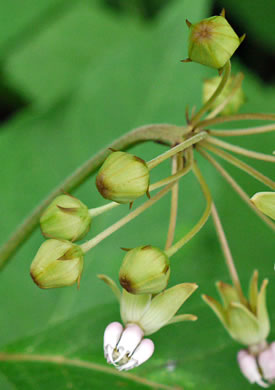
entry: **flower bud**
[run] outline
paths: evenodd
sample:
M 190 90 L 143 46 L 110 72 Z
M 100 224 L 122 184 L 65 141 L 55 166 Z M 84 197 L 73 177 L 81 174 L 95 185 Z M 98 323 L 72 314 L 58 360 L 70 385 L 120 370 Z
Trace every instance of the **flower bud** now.
M 59 196 L 54 199 L 41 216 L 40 221 L 41 231 L 45 237 L 49 237 L 63 239 L 72 241 L 79 240 L 84 237 L 90 228 L 91 222 L 91 217 L 88 208 L 78 199 L 69 195 L 64 195 Z
M 129 292 L 133 294 L 156 294 L 163 290 L 167 286 L 170 274 L 170 264 L 169 259 L 165 252 L 155 247 L 148 245 L 135 248 L 129 251 L 124 258 L 119 273 L 119 278 L 121 286 Z
M 98 173 L 96 180 L 96 185 L 98 190 L 104 198 L 123 204 L 131 202 L 147 193 L 149 188 L 149 182 L 150 176 L 148 167 L 145 161 L 131 154 L 123 152 L 114 152 L 109 156 L 108 156 Z
M 257 192 L 251 199 L 251 200 L 258 209 L 263 213 L 271 218 L 275 220 L 275 192 Z
M 55 288 L 73 285 L 73 284 L 77 282 L 79 283 L 83 268 L 83 253 L 80 247 L 68 241 L 63 240 L 49 239 L 42 244 L 39 249 L 31 265 L 31 271 L 30 269 L 31 276 L 35 283 L 41 288 Z
M 231 115 L 237 113 L 242 105 L 243 105 L 245 101 L 245 97 L 242 88 L 239 88 L 235 93 L 231 100 L 228 103 L 220 113 L 220 115 Z M 222 78 L 218 76 L 204 81 L 203 88 L 203 103 L 206 103 L 216 90 Z M 211 106 L 210 109 L 214 109 L 220 105 L 230 94 L 234 85 L 236 76 L 231 76 L 227 82 L 224 88 L 220 94 Z
M 244 37 L 239 38 L 225 18 L 224 16 L 214 16 L 203 20 L 195 24 L 187 23 L 190 29 L 188 53 L 189 57 L 187 61 L 192 61 L 217 69 L 222 68 L 231 57 L 242 41 Z

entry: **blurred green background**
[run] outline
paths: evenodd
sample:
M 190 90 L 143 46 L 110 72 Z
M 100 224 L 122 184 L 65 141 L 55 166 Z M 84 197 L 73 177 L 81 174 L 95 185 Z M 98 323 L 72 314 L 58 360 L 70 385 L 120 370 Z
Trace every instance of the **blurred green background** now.
M 264 4 L 255 0 L 218 0 L 97 0 L 13 0 L 8 2 L 0 0 L 0 159 L 0 244 L 4 243 L 16 227 L 40 201 L 74 169 L 110 142 L 131 129 L 147 123 L 170 123 L 181 125 L 185 123 L 185 107 L 200 106 L 202 80 L 217 75 L 214 71 L 197 64 L 183 64 L 179 61 L 187 56 L 187 35 L 186 18 L 194 22 L 226 9 L 228 18 L 238 33 L 247 32 L 247 37 L 233 60 L 233 72 L 242 71 L 246 74 L 244 85 L 247 101 L 241 112 L 273 112 L 275 105 L 274 70 L 275 5 L 273 0 L 265 0 Z M 108 288 L 95 276 L 104 272 L 116 280 L 123 253 L 120 248 L 149 244 L 164 247 L 169 217 L 169 195 L 163 200 L 87 254 L 80 291 L 74 287 L 47 291 L 39 290 L 29 276 L 30 264 L 43 239 L 38 229 L 2 272 L 0 287 L 0 350 L 64 356 L 107 366 L 102 354 L 102 335 L 107 324 L 119 319 L 119 308 Z M 202 292 L 217 297 L 214 284 L 216 280 L 230 282 L 211 220 L 206 227 L 173 258 L 170 286 L 183 282 L 196 282 L 201 287 L 182 308 L 181 312 L 197 314 L 198 322 L 171 325 L 151 337 L 157 346 L 152 360 L 132 372 L 137 375 L 175 388 L 194 389 L 251 389 L 239 372 L 236 361 L 236 353 L 240 347 L 229 338 L 214 315 L 200 299 Z M 274 298 L 274 236 L 207 163 L 198 157 L 199 164 L 208 182 L 221 215 L 245 290 L 253 270 L 257 267 L 261 278 L 269 277 L 268 300 L 273 329 L 275 325 Z M 58 390 L 73 389 L 80 390 L 110 388 L 142 389 L 149 387 L 130 379 L 121 378 L 92 369 L 78 368 L 74 366 L 25 362 L 0 362 L 0 390 L 47 390 L 52 386 Z M 204 200 L 192 175 L 188 175 L 181 184 L 177 238 L 189 230 L 202 214 Z M 231 140 L 250 149 L 271 153 L 275 144 L 274 132 Z M 94 177 L 73 193 L 92 208 L 105 204 L 96 191 Z M 97 218 L 92 227 L 93 236 L 128 212 L 127 206 L 122 206 L 108 214 Z M 260 183 L 231 167 L 226 166 L 250 196 L 265 189 Z M 165 150 L 163 146 L 149 143 L 131 149 L 147 161 Z M 252 165 L 274 179 L 274 165 L 256 160 Z M 170 166 L 169 161 L 153 172 L 152 182 L 169 174 Z M 234 128 L 250 126 L 251 122 L 234 123 Z

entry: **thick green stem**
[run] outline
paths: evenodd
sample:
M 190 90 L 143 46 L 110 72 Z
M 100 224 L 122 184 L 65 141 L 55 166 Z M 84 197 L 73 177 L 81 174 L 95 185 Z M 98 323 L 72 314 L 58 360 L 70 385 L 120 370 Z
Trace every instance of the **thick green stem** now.
M 210 109 L 212 105 L 221 93 L 223 90 L 227 82 L 230 77 L 231 70 L 231 66 L 230 59 L 225 65 L 223 75 L 219 84 L 216 90 L 213 94 L 209 99 L 194 116 L 191 121 L 191 123 L 194 127 L 198 123 L 201 117 Z
M 148 166 L 150 170 L 154 168 L 161 163 L 169 158 L 182 151 L 199 142 L 205 138 L 207 137 L 207 133 L 203 131 L 189 138 L 182 142 L 178 145 L 174 147 L 162 154 L 153 159 L 147 163 Z
M 244 171 L 270 188 L 275 191 L 275 182 L 273 181 L 269 178 L 249 165 L 228 153 L 210 144 L 209 144 L 205 141 L 202 145 L 202 146 L 211 151 L 225 160 Z
M 207 184 L 202 175 L 198 167 L 196 162 L 194 160 L 193 166 L 193 170 L 199 182 L 207 203 L 205 210 L 202 216 L 196 225 L 182 238 L 167 250 L 165 251 L 168 256 L 170 257 L 176 253 L 179 249 L 189 241 L 199 232 L 206 222 L 211 212 L 211 207 L 212 199 L 210 191 Z
M 20 246 L 31 234 L 39 223 L 40 216 L 44 210 L 55 197 L 64 192 L 71 192 L 78 187 L 90 177 L 99 167 L 110 152 L 108 148 L 124 150 L 136 144 L 148 141 L 154 141 L 163 143 L 169 146 L 173 146 L 177 143 L 181 142 L 182 138 L 186 131 L 186 128 L 167 124 L 158 124 L 154 125 L 148 125 L 137 128 L 124 135 L 102 150 L 86 162 L 49 194 L 46 199 L 41 202 L 15 231 L 4 245 L 0 249 L 0 270 L 7 262 Z
M 275 158 L 274 156 L 249 150 L 226 142 L 219 139 L 213 138 L 215 137 L 208 136 L 206 140 L 210 143 L 218 146 L 224 149 L 229 150 L 238 154 L 240 154 L 250 158 L 252 158 L 269 162 L 275 162 Z

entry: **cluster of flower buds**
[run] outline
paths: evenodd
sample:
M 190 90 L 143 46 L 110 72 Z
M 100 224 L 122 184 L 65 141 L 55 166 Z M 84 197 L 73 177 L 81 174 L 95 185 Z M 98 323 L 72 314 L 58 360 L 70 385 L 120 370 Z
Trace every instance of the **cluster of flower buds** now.
M 185 314 L 176 316 L 175 314 L 192 293 L 197 289 L 197 285 L 193 283 L 185 283 L 177 285 L 153 296 L 152 293 L 135 295 L 130 293 L 123 289 L 121 295 L 114 281 L 104 275 L 98 276 L 109 285 L 113 291 L 116 290 L 116 295 L 119 299 L 120 305 L 120 313 L 124 328 L 120 323 L 116 322 L 109 324 L 105 330 L 104 337 L 104 353 L 108 363 L 113 364 L 118 370 L 128 370 L 140 365 L 149 359 L 152 355 L 154 351 L 154 343 L 149 339 L 144 337 L 152 334 L 170 323 L 182 321 L 193 321 L 197 319 L 195 315 Z
M 40 219 L 41 232 L 48 240 L 41 245 L 31 266 L 31 276 L 35 283 L 41 288 L 53 288 L 69 286 L 77 282 L 79 284 L 83 268 L 83 260 L 84 254 L 80 246 L 72 243 L 84 238 L 90 229 L 94 209 L 89 210 L 87 206 L 78 199 L 68 194 L 63 194 L 55 198 L 45 210 Z M 96 182 L 97 188 L 104 198 L 112 200 L 118 203 L 130 203 L 147 192 L 149 197 L 149 169 L 145 161 L 133 155 L 123 152 L 112 152 L 103 164 L 97 175 Z M 127 280 L 131 283 L 132 289 L 139 282 L 134 278 Z M 166 278 L 168 282 L 169 276 L 169 261 L 167 257 L 168 264 L 166 272 Z M 156 275 L 155 280 L 151 283 L 158 283 Z M 166 283 L 162 288 L 166 287 Z
M 237 358 L 239 365 L 241 371 L 250 383 L 255 383 L 264 388 L 266 388 L 270 385 L 275 383 L 275 342 L 273 342 L 269 345 L 263 342 L 263 346 L 259 346 L 256 351 L 252 348 L 247 350 L 240 350 L 238 353 Z
M 217 69 L 221 69 L 230 59 L 243 40 L 245 36 L 239 38 L 225 18 L 224 16 L 224 12 L 219 16 L 214 16 L 203 20 L 197 23 L 193 24 L 188 21 L 186 21 L 190 31 L 189 36 L 188 59 L 183 61 L 188 62 L 192 61 Z

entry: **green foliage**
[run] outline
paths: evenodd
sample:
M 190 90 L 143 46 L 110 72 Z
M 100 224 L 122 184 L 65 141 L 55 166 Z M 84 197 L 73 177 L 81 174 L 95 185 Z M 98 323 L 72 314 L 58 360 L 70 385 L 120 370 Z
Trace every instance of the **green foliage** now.
M 148 28 L 125 17 L 118 18 L 90 1 L 28 1 L 28 4 L 3 2 L 0 6 L 5 22 L 1 26 L 1 49 L 4 73 L 9 83 L 33 103 L 0 128 L 1 182 L 1 210 L 0 242 L 4 243 L 8 236 L 37 203 L 70 172 L 110 141 L 136 126 L 157 122 L 183 124 L 185 106 L 200 105 L 202 79 L 216 75 L 213 71 L 196 64 L 182 64 L 178 61 L 187 55 L 187 28 L 184 24 L 185 17 L 195 22 L 208 15 L 208 0 L 198 0 L 194 8 L 194 0 L 174 1 Z M 117 304 L 105 285 L 95 278 L 97 273 L 104 273 L 116 279 L 123 255 L 119 248 L 150 244 L 164 248 L 169 212 L 169 196 L 86 255 L 80 291 L 73 287 L 48 291 L 39 290 L 29 276 L 30 264 L 43 240 L 38 230 L 20 250 L 1 275 L 0 291 L 1 301 L 1 350 L 14 354 L 26 354 L 31 360 L 16 359 L 8 361 L 0 353 L 1 390 L 47 389 L 128 388 L 132 390 L 157 386 L 143 384 L 136 379 L 111 372 L 103 357 L 102 338 L 105 325 L 119 319 Z M 239 346 L 231 341 L 216 318 L 200 299 L 200 292 L 215 296 L 214 283 L 217 279 L 229 281 L 212 223 L 210 220 L 205 229 L 174 257 L 169 286 L 184 282 L 197 282 L 200 288 L 184 306 L 184 311 L 199 315 L 196 323 L 173 324 L 152 336 L 157 350 L 150 361 L 134 371 L 133 375 L 155 382 L 187 389 L 250 389 L 249 385 L 238 371 L 236 356 Z M 252 270 L 258 268 L 261 277 L 274 278 L 273 263 L 273 235 L 239 199 L 205 161 L 198 157 L 198 161 L 210 186 L 223 220 L 242 281 L 246 287 Z M 189 230 L 198 219 L 205 205 L 197 184 L 190 175 L 185 178 L 181 187 L 177 238 Z M 254 76 L 246 72 L 244 87 L 248 100 L 242 112 L 272 112 L 275 104 L 275 92 L 273 87 L 264 88 Z M 272 152 L 274 133 L 231 141 L 267 153 Z M 74 194 L 91 207 L 103 205 L 92 178 Z M 99 216 L 91 227 L 94 235 L 129 211 L 127 206 L 121 206 L 108 215 Z M 264 187 L 235 169 L 228 168 L 251 196 Z M 134 152 L 147 160 L 164 150 L 163 146 L 147 144 L 136 147 Z M 169 164 L 154 169 L 152 182 L 170 173 Z M 271 177 L 274 168 L 268 163 L 258 162 L 254 166 Z M 76 359 L 79 363 L 49 362 L 48 355 Z M 267 289 L 269 309 L 275 292 L 274 282 Z M 273 311 L 270 321 L 274 328 L 275 315 Z M 249 126 L 248 121 L 233 126 Z M 234 62 L 233 71 L 242 67 Z M 13 27 L 7 22 L 13 17 Z M 32 353 L 41 357 L 32 359 Z

